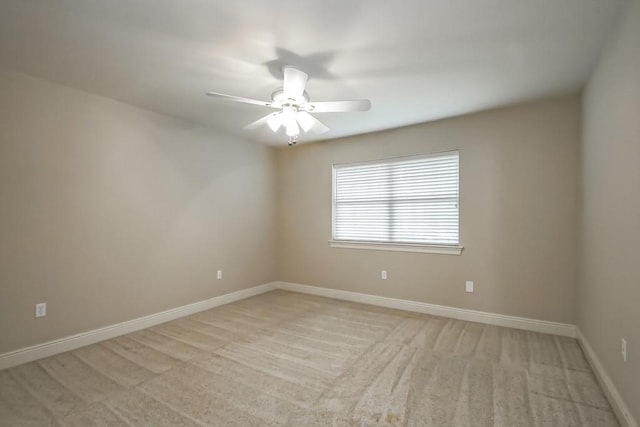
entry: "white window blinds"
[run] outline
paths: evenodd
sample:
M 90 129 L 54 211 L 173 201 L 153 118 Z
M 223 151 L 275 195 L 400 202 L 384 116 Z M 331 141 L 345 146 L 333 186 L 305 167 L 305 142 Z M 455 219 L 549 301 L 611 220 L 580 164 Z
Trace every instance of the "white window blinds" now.
M 459 241 L 458 204 L 459 188 L 459 155 L 456 151 L 423 156 L 355 164 L 334 165 L 333 178 L 333 239 L 337 241 L 348 241 L 448 245 L 457 245 Z

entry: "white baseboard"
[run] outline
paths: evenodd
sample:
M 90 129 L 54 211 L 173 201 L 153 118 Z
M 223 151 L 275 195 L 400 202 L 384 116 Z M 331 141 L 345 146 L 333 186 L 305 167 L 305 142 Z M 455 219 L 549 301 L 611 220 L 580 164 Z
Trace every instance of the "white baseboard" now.
M 452 318 L 462 320 L 477 322 L 538 332 L 571 337 L 576 337 L 576 329 L 575 325 L 498 314 L 426 303 L 353 292 L 284 282 L 275 282 L 276 288 L 291 291 L 309 294 L 379 306 Z
M 0 370 L 78 348 L 163 323 L 172 320 L 216 307 L 270 291 L 276 288 L 275 281 L 190 304 L 128 321 L 51 341 L 0 355 Z
M 577 338 L 588 360 L 618 419 L 623 427 L 638 427 L 638 424 L 629 410 L 627 405 L 615 386 L 613 382 L 606 372 L 602 364 L 581 330 L 577 326 Z
M 113 325 L 66 337 L 0 355 L 0 370 L 109 339 L 202 311 L 277 289 L 285 290 L 397 309 L 495 325 L 566 336 L 576 337 L 575 325 L 573 325 L 490 313 L 372 295 L 285 282 L 271 282 L 180 307 Z

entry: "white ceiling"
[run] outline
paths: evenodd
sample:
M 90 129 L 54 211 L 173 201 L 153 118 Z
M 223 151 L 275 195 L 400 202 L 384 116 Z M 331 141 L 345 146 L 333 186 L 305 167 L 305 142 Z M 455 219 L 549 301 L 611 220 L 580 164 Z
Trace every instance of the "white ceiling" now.
M 307 88 L 312 101 L 369 98 L 374 106 L 367 113 L 325 113 L 315 115 L 332 129 L 320 138 L 326 139 L 397 127 L 579 90 L 586 80 L 616 19 L 628 0 L 350 0 L 239 0 L 0 0 L 0 66 L 199 123 L 268 144 L 283 144 L 287 137 L 264 128 L 247 132 L 242 127 L 271 111 L 263 107 L 204 97 L 207 90 L 269 101 L 271 92 L 281 84 L 281 65 L 294 65 L 311 75 Z M 302 135 L 301 142 L 314 140 L 308 135 Z

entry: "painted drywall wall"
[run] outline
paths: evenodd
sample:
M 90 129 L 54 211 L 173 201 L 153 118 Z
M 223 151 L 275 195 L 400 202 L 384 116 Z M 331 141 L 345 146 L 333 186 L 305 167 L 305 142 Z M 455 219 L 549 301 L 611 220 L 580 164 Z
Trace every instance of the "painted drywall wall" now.
M 102 327 L 277 279 L 275 256 L 271 256 L 275 237 L 275 155 L 272 149 L 249 143 L 143 109 L 0 69 L 0 240 L 0 354 L 95 328 Z M 46 301 L 48 312 L 45 318 L 34 319 L 34 304 Z M 216 280 L 216 269 L 223 269 L 223 280 Z
M 578 325 L 592 347 L 637 421 L 640 421 L 640 283 L 640 271 L 638 267 L 640 230 L 640 2 L 634 1 L 622 19 L 621 24 L 614 34 L 585 90 L 583 105 L 581 244 Z M 621 341 L 623 337 L 628 341 L 628 361 L 623 363 L 621 355 Z
M 285 281 L 524 317 L 571 323 L 575 322 L 575 290 L 577 271 L 577 224 L 578 206 L 580 106 L 578 96 L 567 97 L 367 135 L 281 149 L 278 153 L 278 180 L 279 196 L 278 215 L 280 252 L 279 263 L 280 279 Z M 460 149 L 460 236 L 464 251 L 460 256 L 334 248 L 327 246 L 331 236 L 332 164 L 361 161 L 452 150 Z M 465 280 L 475 281 L 475 292 L 471 294 L 464 291 Z M 381 280 L 380 271 L 388 270 L 388 280 Z

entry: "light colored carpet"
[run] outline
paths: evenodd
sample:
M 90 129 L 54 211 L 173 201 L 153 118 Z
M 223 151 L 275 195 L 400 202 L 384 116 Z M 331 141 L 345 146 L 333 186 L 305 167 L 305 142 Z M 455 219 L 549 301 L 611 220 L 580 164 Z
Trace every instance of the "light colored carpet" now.
M 614 426 L 618 424 L 578 344 L 574 339 L 380 308 L 283 291 L 275 291 L 103 342 L 0 372 L 0 426 L 56 425 L 205 426 L 539 426 Z

